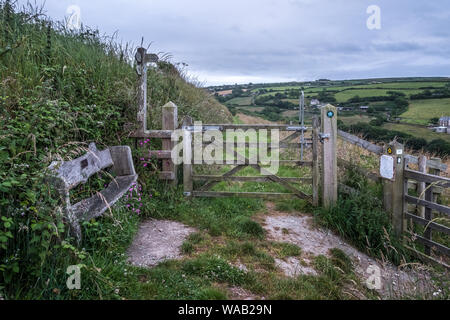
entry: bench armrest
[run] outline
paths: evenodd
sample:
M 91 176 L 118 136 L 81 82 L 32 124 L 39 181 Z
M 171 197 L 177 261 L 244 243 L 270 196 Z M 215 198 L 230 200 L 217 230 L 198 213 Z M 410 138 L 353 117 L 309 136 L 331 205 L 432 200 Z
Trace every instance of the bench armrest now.
M 136 175 L 132 157 L 131 148 L 128 146 L 116 146 L 109 148 L 113 162 L 112 171 L 118 176 L 131 176 Z

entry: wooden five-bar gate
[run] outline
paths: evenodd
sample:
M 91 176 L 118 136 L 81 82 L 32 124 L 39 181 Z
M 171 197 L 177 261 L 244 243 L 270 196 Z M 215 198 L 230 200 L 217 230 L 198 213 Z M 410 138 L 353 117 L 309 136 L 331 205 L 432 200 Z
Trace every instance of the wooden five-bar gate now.
M 336 108 L 330 105 L 322 109 L 322 124 L 320 128 L 318 118 L 313 118 L 312 128 L 280 124 L 249 124 L 245 125 L 231 124 L 222 124 L 206 125 L 196 129 L 190 118 L 185 119 L 182 127 L 183 131 L 183 152 L 187 155 L 184 159 L 183 168 L 183 176 L 184 192 L 187 197 L 243 197 L 271 199 L 282 199 L 294 197 L 307 200 L 317 206 L 321 198 L 324 206 L 329 206 L 337 200 L 336 149 L 337 124 L 336 117 Z M 245 155 L 247 148 L 254 148 L 265 147 L 269 150 L 273 149 L 270 143 L 256 145 L 246 142 L 241 145 L 233 143 L 233 162 L 225 161 L 221 165 L 235 165 L 232 169 L 221 175 L 198 175 L 194 173 L 193 166 L 192 148 L 195 144 L 192 135 L 197 130 L 216 130 L 224 133 L 228 130 L 241 130 L 242 134 L 248 130 L 276 130 L 290 133 L 280 141 L 276 147 L 280 150 L 287 149 L 298 149 L 308 149 L 312 150 L 312 159 L 308 161 L 301 159 L 282 160 L 278 159 L 274 160 L 278 166 L 293 165 L 299 167 L 310 167 L 311 177 L 282 177 L 267 170 L 259 161 L 252 161 Z M 267 192 L 241 192 L 211 191 L 215 186 L 223 181 L 232 182 L 255 182 L 259 183 L 270 182 L 277 184 L 290 191 L 285 193 Z M 238 173 L 248 167 L 254 168 L 260 172 L 261 176 L 237 176 Z M 311 184 L 312 194 L 307 194 L 294 185 L 294 183 Z M 311 138 L 306 139 L 301 133 L 311 129 Z M 199 188 L 194 188 L 194 182 L 204 182 Z M 195 164 L 204 165 L 203 161 Z M 243 146 L 243 150 L 237 150 Z M 223 150 L 227 149 L 225 144 Z
M 184 178 L 184 187 L 185 195 L 189 197 L 228 197 L 232 196 L 264 198 L 267 199 L 276 199 L 290 197 L 296 197 L 308 200 L 312 202 L 317 201 L 318 191 L 318 175 L 313 173 L 311 177 L 302 178 L 296 177 L 282 177 L 269 171 L 258 161 L 253 161 L 244 155 L 247 148 L 255 150 L 260 147 L 266 148 L 271 151 L 273 150 L 269 143 L 256 143 L 254 144 L 246 142 L 241 147 L 237 144 L 232 146 L 232 161 L 223 161 L 222 165 L 235 165 L 232 169 L 221 175 L 197 175 L 193 173 L 192 162 L 184 162 L 183 166 Z M 292 165 L 314 167 L 318 167 L 317 139 L 318 135 L 314 132 L 311 139 L 305 139 L 295 142 L 292 141 L 300 139 L 300 132 L 309 129 L 304 127 L 296 127 L 284 125 L 269 124 L 251 125 L 219 124 L 217 125 L 209 125 L 203 126 L 203 130 L 213 129 L 221 132 L 225 134 L 225 130 L 242 130 L 243 135 L 247 130 L 267 130 L 268 133 L 272 130 L 278 130 L 281 132 L 288 132 L 292 133 L 280 141 L 277 147 L 279 151 L 283 149 L 300 149 L 302 144 L 305 148 L 313 148 L 313 157 L 312 161 L 304 161 L 300 159 L 284 160 L 276 159 L 277 165 Z M 216 185 L 222 181 L 233 182 L 255 182 L 259 183 L 272 182 L 279 184 L 291 192 L 289 193 L 249 192 L 229 192 L 211 191 Z M 188 120 L 183 126 L 184 133 L 183 138 L 183 152 L 192 155 L 192 147 L 196 145 L 192 140 L 192 133 L 195 132 L 195 128 Z M 301 182 L 311 184 L 314 191 L 312 195 L 306 194 L 293 185 L 294 182 Z M 254 168 L 260 172 L 262 176 L 235 176 L 241 171 L 248 167 Z M 194 182 L 204 182 L 204 184 L 196 190 L 194 188 Z M 226 149 L 225 143 L 222 150 Z M 196 164 L 205 165 L 201 162 Z M 241 152 L 237 151 L 240 147 Z
M 212 129 L 224 132 L 228 129 L 259 129 L 287 131 L 292 133 L 280 141 L 278 149 L 296 149 L 311 148 L 313 158 L 307 161 L 302 159 L 278 160 L 280 165 L 292 165 L 311 168 L 311 177 L 283 177 L 267 171 L 259 162 L 253 163 L 245 156 L 247 148 L 251 147 L 250 143 L 245 143 L 243 155 L 236 148 L 232 152 L 236 158 L 232 169 L 222 175 L 202 175 L 194 173 L 192 161 L 184 162 L 183 167 L 183 176 L 184 192 L 187 197 L 226 197 L 235 196 L 242 197 L 273 198 L 277 199 L 294 197 L 310 201 L 316 206 L 320 204 L 324 207 L 330 207 L 337 202 L 338 189 L 345 193 L 353 193 L 358 191 L 337 182 L 337 166 L 358 171 L 372 181 L 383 183 L 383 201 L 386 212 L 390 214 L 393 227 L 398 235 L 407 234 L 410 242 L 423 244 L 424 253 L 412 247 L 412 250 L 427 259 L 442 264 L 448 268 L 446 261 L 434 259 L 433 253 L 439 253 L 448 259 L 450 251 L 447 245 L 450 231 L 448 224 L 449 207 L 439 201 L 437 195 L 442 195 L 450 186 L 450 179 L 439 175 L 448 168 L 438 159 L 428 159 L 404 154 L 402 145 L 396 142 L 383 146 L 379 146 L 337 129 L 337 109 L 329 104 L 321 109 L 320 125 L 318 117 L 314 118 L 311 128 L 277 124 L 269 125 L 241 125 L 229 124 L 205 125 L 202 129 Z M 139 107 L 137 121 L 140 127 L 132 134 L 136 138 L 162 138 L 162 150 L 150 151 L 150 156 L 163 160 L 159 178 L 177 184 L 177 167 L 172 161 L 171 152 L 176 142 L 170 139 L 175 129 L 183 129 L 183 152 L 190 154 L 187 158 L 192 159 L 192 149 L 195 144 L 191 136 L 196 130 L 190 118 L 186 117 L 181 127 L 179 126 L 177 106 L 170 102 L 163 107 L 162 130 L 146 130 L 147 118 L 147 62 L 157 62 L 157 56 L 148 53 L 140 47 L 136 55 L 137 69 L 140 81 L 138 97 Z M 391 179 L 382 178 L 380 174 L 371 172 L 345 160 L 336 158 L 337 138 L 365 149 L 379 156 L 389 154 L 394 160 L 394 173 Z M 280 185 L 290 192 L 285 193 L 265 192 L 228 192 L 211 190 L 222 181 L 233 182 L 269 182 Z M 251 167 L 260 171 L 261 176 L 239 176 L 235 175 L 247 167 Z M 307 194 L 297 188 L 294 184 L 299 182 L 311 185 L 312 194 Z M 304 130 L 311 130 L 311 138 L 302 140 Z M 417 234 L 417 229 L 412 226 L 420 224 L 423 228 L 422 235 Z M 442 237 L 432 238 L 435 233 L 446 235 L 447 239 Z M 194 189 L 194 182 L 204 182 L 200 187 Z M 418 171 L 411 169 L 411 165 L 418 165 Z M 409 194 L 412 190 L 419 195 Z M 239 157 L 244 161 L 239 163 Z

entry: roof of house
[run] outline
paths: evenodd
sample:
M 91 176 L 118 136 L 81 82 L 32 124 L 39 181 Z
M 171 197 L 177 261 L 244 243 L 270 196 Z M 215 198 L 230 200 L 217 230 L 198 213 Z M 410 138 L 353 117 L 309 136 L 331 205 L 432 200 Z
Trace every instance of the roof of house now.
M 444 116 L 446 117 L 442 117 L 438 120 L 443 121 L 450 121 L 450 116 Z

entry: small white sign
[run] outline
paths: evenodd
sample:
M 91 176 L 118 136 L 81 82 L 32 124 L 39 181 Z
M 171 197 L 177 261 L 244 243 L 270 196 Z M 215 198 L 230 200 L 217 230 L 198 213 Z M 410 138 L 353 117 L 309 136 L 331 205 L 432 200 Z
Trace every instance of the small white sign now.
M 403 150 L 401 149 L 397 149 L 396 154 L 398 155 L 402 155 L 403 154 Z
M 380 174 L 383 178 L 392 180 L 394 177 L 394 159 L 392 156 L 384 155 L 382 157 L 381 155 L 380 166 Z

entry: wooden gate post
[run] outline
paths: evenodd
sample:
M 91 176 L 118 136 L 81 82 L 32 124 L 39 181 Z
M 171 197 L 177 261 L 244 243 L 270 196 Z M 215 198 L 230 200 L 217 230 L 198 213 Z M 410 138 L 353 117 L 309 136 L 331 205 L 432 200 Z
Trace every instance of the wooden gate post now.
M 162 130 L 175 130 L 178 125 L 178 118 L 177 107 L 173 102 L 169 102 L 162 107 Z M 161 180 L 171 180 L 173 186 L 177 186 L 177 168 L 174 164 L 171 158 L 167 159 L 163 159 L 162 163 L 162 167 Z M 171 152 L 174 146 L 174 142 L 170 139 L 162 139 L 162 147 L 163 151 L 167 151 Z
M 321 176 L 322 203 L 325 208 L 328 208 L 336 204 L 337 200 L 337 157 L 336 153 L 337 147 L 337 108 L 329 104 L 321 109 L 321 139 L 323 140 L 322 153 L 322 178 Z
M 183 122 L 183 173 L 184 195 L 187 197 L 193 197 L 193 190 L 192 167 L 193 155 L 192 148 L 192 131 L 184 129 L 184 127 L 193 125 L 192 117 L 186 116 Z
M 139 126 L 137 132 L 144 133 L 147 127 L 147 67 L 146 60 L 147 50 L 141 47 L 137 49 L 137 52 L 135 57 L 137 64 L 137 72 L 139 77 L 138 90 L 138 105 L 137 122 Z
M 319 120 L 317 116 L 314 116 L 312 120 L 312 159 L 313 163 L 312 172 L 312 178 L 313 206 L 319 206 L 319 183 L 320 179 L 319 146 Z
M 404 169 L 405 165 L 404 154 L 404 148 L 403 144 L 396 142 L 392 142 L 388 147 L 388 152 L 394 159 L 394 179 L 391 183 L 391 201 L 389 205 L 392 215 L 391 219 L 394 231 L 397 236 L 400 236 L 406 229 L 406 221 L 404 211 L 405 207 L 404 196 L 408 189 L 407 181 L 405 181 L 404 176 Z M 387 194 L 386 197 L 390 197 Z

